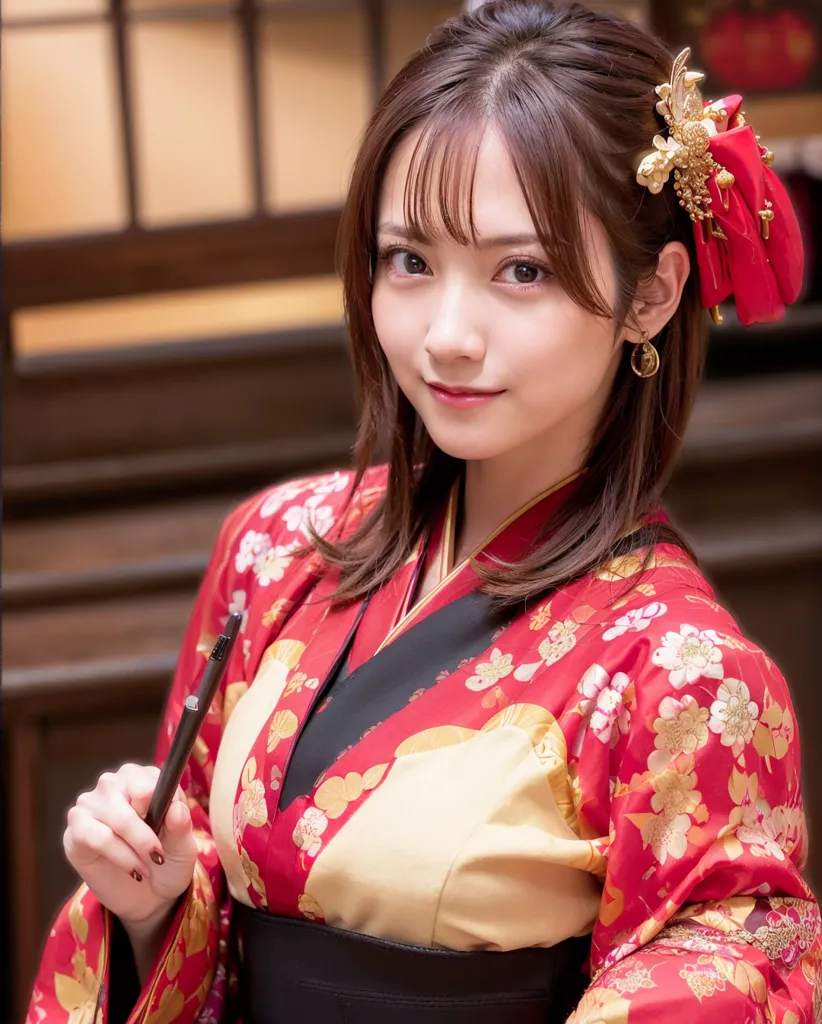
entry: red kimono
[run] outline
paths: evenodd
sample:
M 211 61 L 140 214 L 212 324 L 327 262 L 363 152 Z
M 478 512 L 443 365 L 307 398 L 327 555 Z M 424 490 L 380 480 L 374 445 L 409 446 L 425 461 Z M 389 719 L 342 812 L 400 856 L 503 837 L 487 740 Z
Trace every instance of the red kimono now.
M 452 569 L 456 497 L 395 578 L 369 601 L 342 608 L 328 605 L 336 580 L 317 556 L 294 557 L 310 521 L 321 534 L 336 526 L 350 532 L 383 492 L 386 468 L 371 469 L 342 517 L 353 474 L 339 473 L 285 483 L 256 496 L 230 514 L 221 531 L 184 642 L 157 750 L 161 762 L 186 696 L 195 688 L 216 635 L 231 611 L 245 612 L 243 630 L 184 779 L 201 853 L 193 880 L 128 1024 L 238 1024 L 227 997 L 236 979 L 227 940 L 232 901 L 412 945 L 467 950 L 511 950 L 591 935 L 590 984 L 570 1020 L 575 1024 L 712 1021 L 808 1024 L 819 1019 L 820 923 L 817 905 L 801 874 L 806 855 L 797 736 L 787 686 L 772 660 L 740 632 L 693 563 L 676 545 L 658 545 L 644 574 L 636 551 L 497 624 L 478 618 L 479 581 L 468 560 Z M 103 1024 L 108 1018 L 112 916 L 83 885 L 49 933 L 26 1024 Z M 490 537 L 474 557 L 515 559 L 527 550 L 572 483 L 538 496 Z M 365 666 L 385 682 L 373 700 L 388 700 L 393 686 L 414 685 L 393 707 L 368 704 L 372 718 L 357 722 L 343 702 L 345 682 L 322 693 L 342 650 L 351 676 Z M 295 746 L 311 728 L 320 744 L 338 743 L 316 779 L 307 754 L 300 770 L 310 781 L 285 798 Z M 421 568 L 439 559 L 441 583 L 409 611 Z

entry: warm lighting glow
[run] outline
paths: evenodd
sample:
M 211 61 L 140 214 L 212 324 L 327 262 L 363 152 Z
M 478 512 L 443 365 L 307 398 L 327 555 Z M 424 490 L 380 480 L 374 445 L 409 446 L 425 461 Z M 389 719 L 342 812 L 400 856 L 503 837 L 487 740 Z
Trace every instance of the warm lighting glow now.
M 2 234 L 5 242 L 34 238 L 123 229 L 127 220 L 120 123 L 116 93 L 113 45 L 110 28 L 103 24 L 4 31 L 2 70 Z
M 15 354 L 24 357 L 147 345 L 331 325 L 341 323 L 343 318 L 341 284 L 335 275 L 164 294 L 152 294 L 131 298 L 68 304 L 21 310 L 14 315 L 12 325 Z
M 138 220 L 149 227 L 187 222 L 242 217 L 252 213 L 251 153 L 240 34 L 235 19 L 216 21 L 134 22 L 129 30 L 137 146 Z
M 8 22 L 25 19 L 30 20 L 43 18 L 70 17 L 80 15 L 85 16 L 99 14 L 105 14 L 109 8 L 109 0 L 3 0 L 0 10 L 3 21 Z
M 270 14 L 261 20 L 260 44 L 262 125 L 267 206 L 274 212 L 339 204 L 344 196 L 358 138 L 370 112 L 369 56 L 366 41 L 366 25 L 361 9 L 300 14 Z
M 396 4 L 388 3 L 386 10 L 386 62 L 388 75 L 391 77 L 398 72 L 412 52 L 422 47 L 433 28 L 448 18 L 460 13 L 462 6 L 459 0 L 439 0 L 435 3 L 414 4 L 410 3 Z

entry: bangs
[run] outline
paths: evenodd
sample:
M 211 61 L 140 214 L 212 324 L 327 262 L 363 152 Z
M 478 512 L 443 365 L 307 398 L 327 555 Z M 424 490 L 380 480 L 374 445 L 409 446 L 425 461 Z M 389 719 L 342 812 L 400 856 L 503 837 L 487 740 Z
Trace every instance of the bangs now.
M 474 183 L 479 152 L 487 124 L 464 108 L 435 110 L 424 123 L 411 157 L 404 193 L 404 215 L 407 226 L 418 237 L 432 239 L 446 235 L 462 245 L 475 244 L 478 238 L 474 218 Z
M 594 315 L 611 318 L 617 315 L 596 286 L 590 261 L 586 214 L 596 215 L 596 197 L 588 195 L 582 167 L 591 165 L 587 149 L 593 149 L 572 136 L 563 116 L 547 103 L 542 82 L 542 95 L 531 94 L 521 76 L 515 94 L 505 81 L 497 82 L 493 97 L 486 94 L 479 103 L 477 94 L 453 98 L 434 108 L 424 120 L 409 163 L 403 199 L 405 223 L 416 237 L 432 239 L 446 235 L 461 245 L 476 244 L 479 238 L 474 215 L 474 185 L 479 152 L 485 134 L 490 128 L 497 131 L 507 151 L 537 234 L 556 280 L 573 301 Z

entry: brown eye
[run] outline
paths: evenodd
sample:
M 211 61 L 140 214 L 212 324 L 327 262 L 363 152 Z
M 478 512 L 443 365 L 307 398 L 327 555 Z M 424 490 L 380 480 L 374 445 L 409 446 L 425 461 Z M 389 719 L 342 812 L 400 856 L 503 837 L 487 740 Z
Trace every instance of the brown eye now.
M 424 272 L 426 267 L 425 263 L 420 257 L 415 254 L 407 251 L 403 256 L 402 263 L 403 271 L 410 275 L 417 275 Z
M 538 265 L 527 261 L 512 261 L 504 266 L 500 273 L 500 279 L 506 284 L 524 286 L 534 285 L 545 282 L 548 276 L 546 271 Z
M 539 273 L 539 269 L 533 265 L 525 264 L 515 264 L 513 267 L 514 277 L 518 284 L 530 284 L 536 281 Z

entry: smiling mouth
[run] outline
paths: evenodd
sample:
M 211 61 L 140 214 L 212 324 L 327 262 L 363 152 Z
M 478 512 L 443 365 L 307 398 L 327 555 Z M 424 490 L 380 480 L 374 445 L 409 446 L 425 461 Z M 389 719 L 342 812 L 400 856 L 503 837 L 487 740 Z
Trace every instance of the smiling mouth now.
M 457 410 L 468 410 L 484 406 L 492 402 L 504 392 L 501 391 L 494 392 L 463 389 L 458 390 L 445 388 L 441 385 L 426 382 L 430 393 L 436 402 Z
M 452 395 L 475 396 L 485 396 L 489 397 L 494 395 L 501 394 L 503 390 L 486 390 L 447 386 L 436 382 L 426 382 L 430 388 Z

